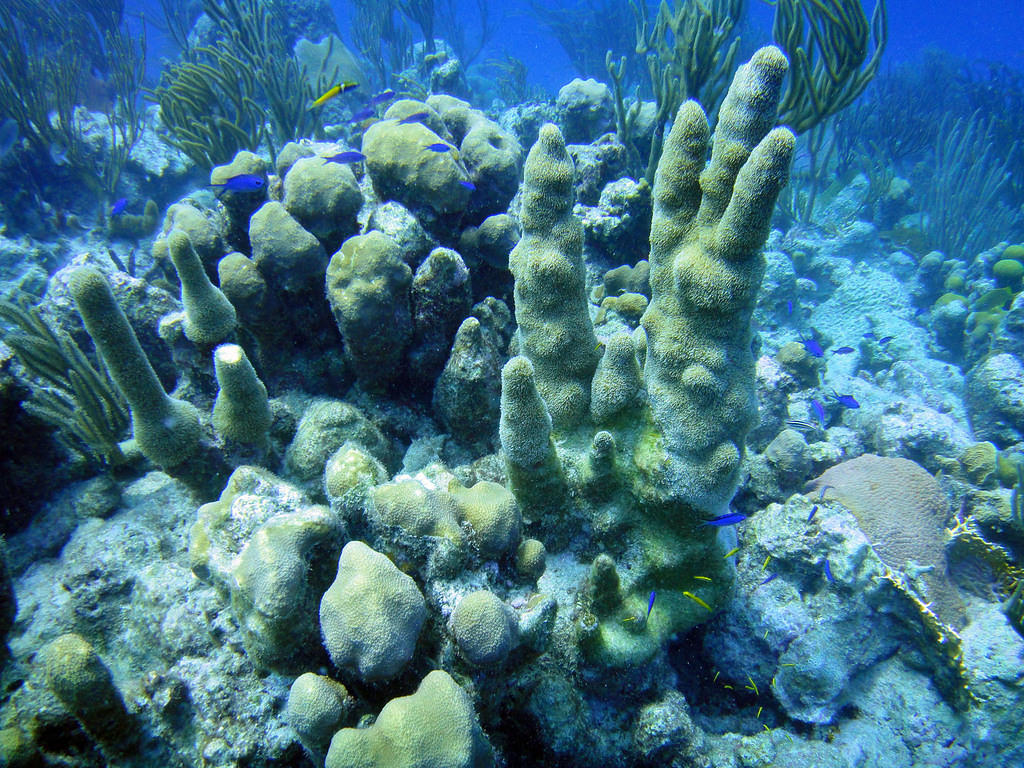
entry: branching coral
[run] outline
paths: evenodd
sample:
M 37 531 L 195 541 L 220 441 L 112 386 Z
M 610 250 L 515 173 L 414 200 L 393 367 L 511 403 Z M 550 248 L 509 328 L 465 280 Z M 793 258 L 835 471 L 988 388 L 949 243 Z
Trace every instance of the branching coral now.
M 466 21 L 466 12 L 462 4 L 454 0 L 444 0 L 437 13 L 436 26 L 439 34 L 454 50 L 464 66 L 468 66 L 476 59 L 493 36 L 495 29 L 491 15 L 489 0 L 475 0 L 471 4 L 476 10 L 478 35 L 471 44 L 465 30 L 470 26 Z
M 529 6 L 540 22 L 559 43 L 580 77 L 596 77 L 601 75 L 603 58 L 606 51 L 620 53 L 633 50 L 632 17 L 628 0 L 586 0 L 586 2 L 560 7 L 549 3 L 531 2 Z M 631 79 L 637 79 L 643 68 L 643 62 L 631 56 L 627 63 Z
M 806 183 L 802 192 L 793 185 L 789 190 L 787 210 L 794 220 L 805 222 L 811 220 L 817 195 L 836 171 L 832 164 L 837 146 L 837 132 L 829 119 L 848 107 L 860 96 L 877 73 L 887 41 L 887 17 L 885 0 L 876 2 L 870 25 L 859 0 L 777 0 L 773 31 L 776 42 L 787 54 L 793 66 L 790 81 L 779 109 L 779 121 L 799 134 L 806 134 L 806 170 L 802 175 Z
M 1007 156 L 1015 151 L 1016 144 L 1006 153 L 1005 148 L 998 150 L 992 138 L 992 123 L 976 114 L 968 119 L 945 117 L 940 125 L 929 176 L 924 182 L 924 190 L 921 201 L 921 226 L 931 245 L 949 256 L 969 261 L 983 249 L 995 245 L 1009 233 L 1015 221 L 1015 213 L 999 201 L 999 195 L 1009 177 Z
M 745 12 L 745 0 L 712 0 L 708 2 L 682 2 L 675 0 L 670 4 L 663 0 L 652 23 L 646 2 L 631 2 L 636 22 L 636 53 L 644 59 L 657 108 L 654 133 L 647 162 L 646 179 L 651 184 L 661 153 L 665 126 L 685 99 L 695 99 L 703 105 L 709 115 L 714 117 L 734 69 L 740 40 L 735 34 L 735 28 Z M 605 63 L 615 89 L 616 99 L 617 128 L 620 140 L 628 145 L 630 125 L 636 116 L 636 112 L 627 113 L 622 95 L 624 78 L 630 60 L 623 56 L 616 66 L 609 50 Z
M 397 0 L 397 5 L 400 10 L 419 27 L 423 35 L 427 53 L 435 53 L 434 38 L 435 6 L 433 0 Z
M 620 572 L 607 554 L 594 563 L 592 605 L 580 607 L 581 641 L 594 659 L 610 665 L 632 664 L 654 653 L 666 637 L 702 623 L 729 592 L 731 575 L 709 520 L 724 513 L 736 487 L 746 434 L 756 420 L 750 317 L 765 265 L 760 253 L 777 193 L 787 179 L 793 144 L 791 132 L 772 128 L 787 64 L 777 48 L 764 48 L 738 71 L 721 109 L 713 143 L 704 111 L 692 100 L 680 106 L 659 163 L 655 184 L 650 267 L 651 300 L 637 341 L 623 337 L 613 340 L 599 364 L 585 304 L 579 234 L 572 221 L 572 165 L 557 129 L 545 125 L 527 161 L 522 195 L 524 235 L 510 260 L 516 283 L 517 356 L 504 368 L 500 433 L 512 489 L 527 521 L 545 518 L 545 536 L 574 513 L 575 500 L 587 497 L 607 511 L 610 546 L 629 561 Z M 651 592 L 656 593 L 658 608 L 644 619 Z M 644 388 L 647 399 L 619 395 Z M 643 360 L 642 377 L 635 359 Z
M 160 104 L 162 118 L 171 135 L 166 139 L 204 169 L 227 163 L 239 149 L 255 150 L 262 144 L 267 144 L 272 156 L 276 156 L 276 148 L 289 140 L 314 134 L 320 130 L 318 111 L 308 109 L 315 90 L 287 48 L 280 19 L 257 0 L 203 0 L 204 10 L 214 23 L 221 38 L 217 46 L 197 48 L 188 52 L 192 58 L 165 71 L 158 87 L 148 92 L 151 99 Z M 168 17 L 168 27 L 175 23 Z
M 390 83 L 395 75 L 406 66 L 412 41 L 411 32 L 405 19 L 396 13 L 394 0 L 353 0 L 354 9 L 352 31 L 356 46 L 360 52 L 375 68 L 380 81 L 385 84 Z
M 280 16 L 283 11 L 277 6 L 271 6 L 270 11 L 261 0 L 203 0 L 204 11 L 215 23 L 226 41 L 227 48 L 248 67 L 260 89 L 267 106 L 272 132 L 266 139 L 276 141 L 280 145 L 290 140 L 311 135 L 320 130 L 319 111 L 307 109 L 310 102 L 317 95 L 289 50 L 284 35 L 285 24 Z M 273 143 L 270 152 L 275 155 Z
M 778 0 L 772 32 L 776 42 L 788 56 L 792 66 L 791 78 L 779 108 L 779 120 L 799 135 L 850 105 L 864 90 L 877 72 L 888 38 L 886 0 L 877 0 L 869 23 L 859 0 Z
M 121 24 L 120 4 L 78 2 L 59 12 L 49 3 L 20 0 L 0 6 L 0 111 L 17 122 L 20 135 L 26 139 L 33 154 L 42 161 L 66 165 L 94 194 L 113 197 L 124 165 L 142 130 L 142 117 L 136 105 L 145 65 L 145 35 L 134 37 Z M 107 72 L 114 103 L 105 113 L 109 131 L 109 149 L 102 159 L 99 174 L 95 157 L 82 133 L 75 111 L 79 104 L 84 74 L 94 67 Z M 100 51 L 99 60 L 87 58 L 86 50 Z
M 172 66 L 163 73 L 161 84 L 148 94 L 160 107 L 161 120 L 171 133 L 164 140 L 180 150 L 200 167 L 209 168 L 230 161 L 240 149 L 256 150 L 264 139 L 264 112 L 256 100 L 257 88 L 251 72 L 241 61 L 227 51 L 201 47 L 195 54 L 209 58 L 207 62 L 188 62 Z

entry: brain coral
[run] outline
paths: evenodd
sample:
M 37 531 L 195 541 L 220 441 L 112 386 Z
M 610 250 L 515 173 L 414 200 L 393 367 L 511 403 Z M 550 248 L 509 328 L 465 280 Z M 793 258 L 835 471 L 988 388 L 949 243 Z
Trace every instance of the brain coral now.
M 931 567 L 923 576 L 934 612 L 945 623 L 958 628 L 964 624 L 964 609 L 957 592 L 947 575 L 945 553 L 945 527 L 949 514 L 949 501 L 933 477 L 918 464 L 907 459 L 883 457 L 867 454 L 834 466 L 808 484 L 808 491 L 826 489 L 827 496 L 835 499 L 852 512 L 881 560 L 890 568 L 905 570 L 911 561 L 922 567 Z

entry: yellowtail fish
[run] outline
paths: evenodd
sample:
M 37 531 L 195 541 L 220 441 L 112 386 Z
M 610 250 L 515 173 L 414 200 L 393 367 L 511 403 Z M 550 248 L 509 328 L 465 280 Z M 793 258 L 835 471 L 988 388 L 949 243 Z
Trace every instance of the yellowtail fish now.
M 723 557 L 723 559 L 727 559 L 738 553 L 740 551 L 740 547 L 735 547 L 727 552 Z
M 312 102 L 311 108 L 316 108 L 321 106 L 333 98 L 343 93 L 353 90 L 358 87 L 359 83 L 352 81 L 346 81 L 334 86 L 328 90 L 321 96 Z
M 709 604 L 697 596 L 688 591 L 683 591 L 682 593 L 683 595 L 699 605 L 709 611 L 713 611 Z

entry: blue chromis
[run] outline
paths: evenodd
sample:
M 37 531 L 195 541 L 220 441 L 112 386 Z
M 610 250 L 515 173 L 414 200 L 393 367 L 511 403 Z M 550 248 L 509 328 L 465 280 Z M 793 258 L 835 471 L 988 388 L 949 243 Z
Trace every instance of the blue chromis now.
M 440 153 L 450 152 L 453 148 L 448 144 L 444 142 L 437 142 L 426 146 L 426 150 L 427 149 L 433 152 Z
M 807 339 L 802 339 L 801 342 L 807 352 L 812 356 L 816 358 L 822 358 L 824 355 L 824 351 L 819 342 L 812 337 L 808 337 Z
M 833 350 L 833 354 L 841 355 L 850 354 L 855 351 L 853 347 L 849 346 L 844 346 Z
M 833 391 L 832 398 L 844 408 L 853 409 L 861 408 L 859 402 L 850 394 L 839 394 Z
M 701 526 L 713 526 L 718 527 L 736 524 L 741 522 L 746 519 L 746 515 L 739 513 L 727 513 L 705 521 L 700 523 Z
M 123 214 L 127 207 L 129 201 L 125 196 L 116 200 L 112 205 L 110 213 L 111 216 L 117 216 Z
M 649 619 L 655 600 L 656 596 L 656 592 L 652 590 L 650 593 L 646 616 L 645 618 Z
M 366 160 L 366 156 L 360 152 L 354 151 L 344 151 L 328 156 L 323 156 L 323 161 L 341 164 L 347 164 L 351 163 L 362 162 Z
M 811 405 L 820 426 L 824 428 L 826 416 L 824 405 L 822 402 L 816 399 L 811 399 Z
M 835 579 L 832 573 L 829 561 L 825 559 L 823 568 L 824 574 L 830 583 L 834 583 Z
M 311 108 L 318 108 L 333 98 L 343 93 L 353 90 L 359 86 L 358 82 L 352 81 L 345 81 L 332 87 L 319 97 L 312 102 Z
M 240 174 L 229 178 L 222 183 L 214 184 L 209 184 L 208 186 L 221 188 L 221 191 L 242 192 L 252 192 L 262 190 L 267 186 L 267 180 L 265 176 L 261 174 L 251 174 Z
M 385 90 L 373 95 L 370 100 L 370 105 L 378 105 L 387 101 L 394 99 L 396 95 L 395 91 L 391 89 L 387 89 Z
M 429 117 L 429 113 L 425 111 L 421 111 L 406 116 L 398 121 L 400 124 L 404 125 L 416 123 L 421 123 Z
M 358 123 L 371 117 L 375 116 L 376 112 L 373 106 L 366 106 L 354 112 L 350 120 L 350 123 Z

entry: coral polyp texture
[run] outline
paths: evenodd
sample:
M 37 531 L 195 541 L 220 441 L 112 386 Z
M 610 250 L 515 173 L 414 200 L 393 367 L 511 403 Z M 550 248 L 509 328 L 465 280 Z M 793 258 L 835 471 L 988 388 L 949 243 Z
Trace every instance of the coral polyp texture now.
M 750 321 L 764 269 L 762 250 L 777 195 L 787 181 L 795 138 L 786 128 L 771 129 L 788 62 L 776 48 L 764 48 L 739 69 L 719 113 L 709 164 L 704 164 L 710 134 L 704 114 L 696 102 L 684 102 L 669 133 L 655 179 L 650 262 L 651 303 L 641 320 L 648 341 L 643 373 L 654 424 L 664 437 L 664 456 L 649 467 L 654 484 L 675 489 L 668 493 L 708 515 L 721 513 L 735 491 L 745 438 L 757 419 Z
M 111 376 L 129 404 L 134 438 L 141 452 L 154 463 L 167 467 L 173 467 L 185 461 L 198 449 L 201 435 L 198 410 L 189 402 L 168 396 L 162 386 L 102 273 L 92 267 L 80 267 L 71 275 L 71 292 L 86 328 L 110 371 Z
M 649 659 L 668 637 L 703 622 L 730 594 L 731 571 L 715 528 L 704 523 L 724 513 L 737 485 L 746 435 L 756 420 L 750 321 L 765 265 L 761 253 L 777 193 L 787 181 L 794 140 L 789 130 L 771 128 L 788 62 L 776 48 L 764 48 L 739 70 L 722 106 L 713 143 L 703 110 L 694 102 L 683 103 L 669 133 L 655 179 L 650 264 L 651 303 L 640 321 L 647 337 L 642 370 L 646 399 L 631 393 L 640 382 L 632 341 L 624 335 L 611 339 L 598 366 L 598 347 L 586 307 L 578 224 L 571 215 L 571 163 L 555 125 L 544 126 L 526 164 L 523 200 L 523 236 L 509 260 L 516 282 L 519 359 L 509 362 L 503 374 L 502 440 L 514 492 L 528 511 L 545 495 L 547 506 L 570 506 L 577 490 L 555 495 L 569 465 L 583 495 L 590 491 L 611 508 L 609 527 L 627 540 L 623 578 L 593 610 L 598 620 L 581 634 L 591 658 L 619 666 Z M 609 431 L 595 435 L 587 423 L 590 409 Z M 644 614 L 651 593 L 656 594 L 656 609 Z M 566 449 L 555 451 L 551 439 L 565 441 Z

